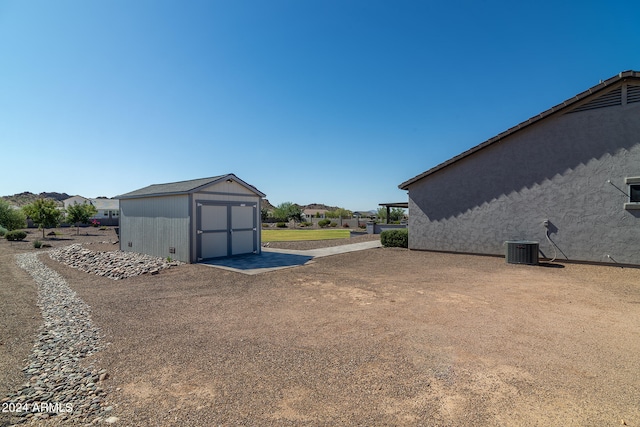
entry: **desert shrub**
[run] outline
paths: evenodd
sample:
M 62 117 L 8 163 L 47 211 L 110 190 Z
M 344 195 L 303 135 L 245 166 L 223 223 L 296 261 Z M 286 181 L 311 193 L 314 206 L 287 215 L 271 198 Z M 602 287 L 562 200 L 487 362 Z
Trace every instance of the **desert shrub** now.
M 322 228 L 324 228 L 328 226 L 331 222 L 331 221 L 327 219 L 323 219 L 318 222 L 318 225 Z
M 42 246 L 42 242 L 38 240 L 35 240 L 33 243 L 33 247 L 37 249 L 41 248 Z
M 343 226 L 343 228 L 349 228 L 350 227 L 348 223 L 344 223 Z
M 0 199 L 0 224 L 2 224 L 2 228 L 6 230 L 11 230 L 20 229 L 26 227 L 26 220 L 25 216 L 21 210 L 12 208 L 9 203 L 5 199 Z
M 382 245 L 385 247 L 395 247 L 408 248 L 408 229 L 404 228 L 405 229 L 398 229 L 386 230 L 382 232 L 380 236 Z
M 335 222 L 330 222 L 329 226 L 332 227 L 337 227 L 338 224 Z
M 303 227 L 309 227 L 313 225 L 313 223 L 305 221 L 305 222 L 300 223 L 300 226 Z
M 279 222 L 275 225 L 279 228 L 287 228 L 287 223 L 283 222 Z
M 270 226 L 270 224 L 268 223 L 262 223 L 262 228 L 269 228 Z
M 10 241 L 19 241 L 24 239 L 27 235 L 27 233 L 21 230 L 14 230 L 10 231 L 5 234 L 5 238 Z
M 0 227 L 0 236 L 5 236 L 5 235 L 8 231 L 7 229 L 1 226 Z

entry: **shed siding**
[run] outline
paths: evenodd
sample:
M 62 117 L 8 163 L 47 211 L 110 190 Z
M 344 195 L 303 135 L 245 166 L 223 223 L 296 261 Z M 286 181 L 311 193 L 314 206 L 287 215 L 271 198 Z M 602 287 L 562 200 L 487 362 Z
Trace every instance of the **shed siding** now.
M 189 255 L 189 236 L 190 228 L 188 195 L 173 196 L 151 197 L 136 199 L 124 199 L 120 201 L 121 216 L 120 243 L 121 250 L 144 253 L 165 258 L 170 257 L 185 262 L 190 262 Z M 175 254 L 169 253 L 171 247 L 175 248 Z M 128 247 L 130 241 L 132 246 Z
M 554 257 L 554 248 L 547 240 L 543 223 L 545 219 L 550 221 L 550 237 L 557 245 L 557 258 L 583 261 L 640 264 L 640 211 L 624 210 L 624 204 L 627 200 L 625 177 L 640 176 L 640 104 L 635 103 L 549 117 L 409 185 L 409 248 L 414 249 L 504 255 L 505 240 L 538 240 L 544 257 Z

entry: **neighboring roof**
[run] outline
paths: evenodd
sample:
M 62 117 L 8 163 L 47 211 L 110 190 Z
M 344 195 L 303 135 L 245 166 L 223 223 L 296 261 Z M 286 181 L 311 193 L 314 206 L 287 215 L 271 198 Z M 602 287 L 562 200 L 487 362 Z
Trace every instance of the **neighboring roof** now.
M 99 210 L 119 210 L 119 202 L 117 199 L 97 198 L 96 199 L 90 198 L 86 198 L 82 196 L 73 196 L 63 201 L 66 208 L 69 204 L 85 203 L 89 203 L 94 206 Z
M 474 147 L 432 168 L 404 182 L 398 186 L 400 189 L 407 190 L 408 186 L 470 155 L 517 132 L 549 116 L 569 108 L 590 96 L 603 91 L 612 85 L 628 79 L 640 79 L 640 71 L 624 71 L 573 97 L 521 123 Z
M 127 193 L 114 197 L 117 199 L 124 199 L 148 197 L 187 194 L 196 192 L 202 188 L 212 185 L 216 183 L 230 179 L 240 184 L 263 198 L 265 195 L 254 187 L 239 179 L 233 174 L 227 174 L 212 177 L 162 184 L 155 184 Z
M 66 206 L 72 203 L 76 203 L 80 202 L 81 203 L 85 203 L 89 202 L 89 199 L 82 196 L 76 195 L 71 197 L 70 197 L 62 201 L 65 206 Z
M 96 199 L 89 199 L 91 200 L 91 204 L 95 206 L 97 210 L 118 210 L 119 208 L 119 200 L 117 199 L 110 199 L 98 198 Z
M 388 207 L 405 208 L 408 208 L 408 202 L 394 202 L 390 203 L 382 203 L 378 204 L 381 206 Z

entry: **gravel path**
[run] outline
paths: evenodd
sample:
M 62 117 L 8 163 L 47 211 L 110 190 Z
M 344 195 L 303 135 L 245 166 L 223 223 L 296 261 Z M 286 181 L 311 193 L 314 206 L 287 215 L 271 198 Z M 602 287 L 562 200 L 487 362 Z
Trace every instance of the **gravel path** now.
M 2 399 L 3 406 L 20 422 L 29 421 L 33 424 L 39 424 L 45 419 L 55 417 L 62 421 L 97 422 L 105 420 L 114 421 L 108 414 L 113 409 L 105 403 L 106 394 L 100 383 L 108 378 L 107 372 L 82 363 L 91 355 L 103 349 L 105 345 L 101 340 L 99 330 L 92 324 L 90 307 L 82 301 L 59 274 L 47 267 L 39 261 L 36 253 L 16 254 L 16 263 L 31 275 L 38 287 L 38 302 L 44 321 L 23 372 L 28 381 L 21 386 L 18 391 Z

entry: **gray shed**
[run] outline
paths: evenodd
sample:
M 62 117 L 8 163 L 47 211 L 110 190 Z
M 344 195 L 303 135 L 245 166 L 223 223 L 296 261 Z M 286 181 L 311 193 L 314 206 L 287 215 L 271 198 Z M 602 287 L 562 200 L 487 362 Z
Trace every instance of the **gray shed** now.
M 163 184 L 155 184 L 118 196 L 120 203 L 120 249 L 162 257 L 167 257 L 189 263 L 194 263 L 216 258 L 249 253 L 260 253 L 261 237 L 260 207 L 263 193 L 232 174 L 227 174 L 213 177 Z

